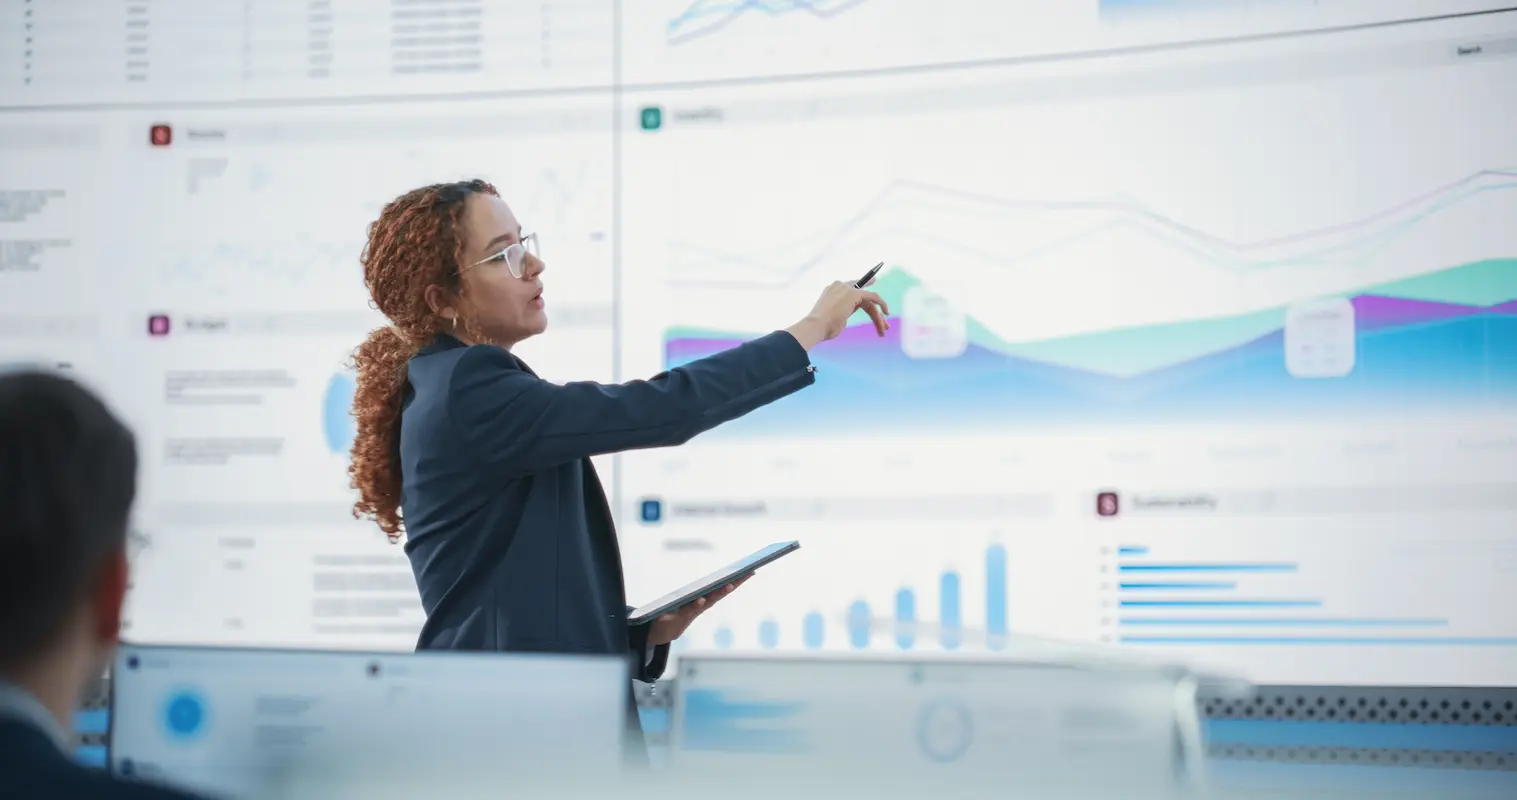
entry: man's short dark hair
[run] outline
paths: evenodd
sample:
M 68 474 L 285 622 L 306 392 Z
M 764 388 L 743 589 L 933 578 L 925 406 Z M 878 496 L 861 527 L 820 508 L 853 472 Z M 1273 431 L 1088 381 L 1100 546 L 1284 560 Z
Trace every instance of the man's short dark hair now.
M 34 371 L 0 373 L 0 667 L 25 665 L 51 646 L 113 553 L 125 547 L 136 484 L 137 456 L 134 436 L 94 393 L 64 376 Z

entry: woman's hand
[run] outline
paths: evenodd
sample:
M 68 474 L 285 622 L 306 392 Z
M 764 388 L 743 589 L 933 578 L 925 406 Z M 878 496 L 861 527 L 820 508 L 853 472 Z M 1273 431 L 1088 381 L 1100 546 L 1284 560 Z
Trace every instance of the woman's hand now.
M 749 579 L 750 575 L 739 579 L 717 591 L 660 617 L 652 623 L 649 633 L 648 643 L 655 646 L 668 644 L 681 636 L 694 620 L 721 599 L 730 594 Z
M 887 303 L 879 295 L 866 289 L 859 289 L 846 282 L 835 282 L 824 290 L 811 312 L 800 322 L 787 329 L 807 351 L 821 342 L 835 338 L 842 333 L 851 315 L 861 309 L 867 313 L 873 322 L 879 336 L 884 336 L 889 327 L 886 317 L 890 314 Z

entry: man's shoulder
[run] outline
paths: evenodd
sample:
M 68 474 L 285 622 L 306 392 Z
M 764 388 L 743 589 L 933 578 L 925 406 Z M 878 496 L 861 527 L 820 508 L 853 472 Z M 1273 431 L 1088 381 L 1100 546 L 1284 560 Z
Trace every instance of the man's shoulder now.
M 80 766 L 76 774 L 77 783 L 64 784 L 61 788 L 73 792 L 75 786 L 81 791 L 77 796 L 84 796 L 104 798 L 118 798 L 122 800 L 200 800 L 200 796 L 181 790 L 153 783 L 129 781 L 117 778 L 103 772 Z M 75 796 L 59 794 L 55 796 Z
M 7 777 L 0 789 L 0 799 L 97 797 L 127 800 L 196 800 L 198 796 L 191 793 L 153 784 L 128 782 L 74 761 L 61 751 L 45 733 L 20 720 L 5 718 L 0 720 L 0 772 Z

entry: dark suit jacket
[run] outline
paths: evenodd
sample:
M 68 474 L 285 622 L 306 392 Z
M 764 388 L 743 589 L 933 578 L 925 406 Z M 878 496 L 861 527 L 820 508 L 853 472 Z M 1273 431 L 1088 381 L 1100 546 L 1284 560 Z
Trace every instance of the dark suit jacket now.
M 400 438 L 406 547 L 427 616 L 417 649 L 616 654 L 631 658 L 634 677 L 655 681 L 663 672 L 668 647 L 660 647 L 645 664 L 647 626 L 629 627 L 621 561 L 610 507 L 589 456 L 677 444 L 811 384 L 815 378 L 806 351 L 790 334 L 780 331 L 646 380 L 617 385 L 580 382 L 558 385 L 539 379 L 527 365 L 503 348 L 466 345 L 444 334 L 410 360 Z
M 115 779 L 107 773 L 84 766 L 70 759 L 47 733 L 20 719 L 0 717 L 0 800 L 34 799 L 39 800 L 61 800 L 65 798 L 99 798 L 106 800 L 194 800 L 194 795 L 155 785 Z

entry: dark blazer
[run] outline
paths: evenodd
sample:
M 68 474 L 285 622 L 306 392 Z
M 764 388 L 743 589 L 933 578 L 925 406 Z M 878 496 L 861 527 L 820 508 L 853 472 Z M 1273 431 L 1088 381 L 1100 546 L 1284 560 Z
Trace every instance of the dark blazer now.
M 400 439 L 406 547 L 427 616 L 417 649 L 613 654 L 630 657 L 634 677 L 651 682 L 663 673 L 668 647 L 646 652 L 647 626 L 629 627 L 621 561 L 610 506 L 589 456 L 674 445 L 814 383 L 814 370 L 803 347 L 788 332 L 780 331 L 646 380 L 614 385 L 580 382 L 559 385 L 540 379 L 518 358 L 497 346 L 467 346 L 443 334 L 409 361 Z
M 42 800 L 59 800 L 63 798 L 100 798 L 107 800 L 194 800 L 195 795 L 147 783 L 136 783 L 114 778 L 105 772 L 87 767 L 69 758 L 46 732 L 21 719 L 0 716 L 0 800 L 19 800 L 23 798 Z

